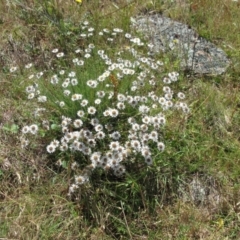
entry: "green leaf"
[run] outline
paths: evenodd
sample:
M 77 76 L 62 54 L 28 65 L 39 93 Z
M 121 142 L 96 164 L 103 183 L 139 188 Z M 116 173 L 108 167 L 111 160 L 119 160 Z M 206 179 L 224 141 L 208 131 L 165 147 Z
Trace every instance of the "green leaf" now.
M 17 133 L 19 128 L 19 126 L 15 124 L 12 124 L 11 126 L 7 124 L 8 125 L 3 126 L 3 128 L 2 129 L 8 132 L 15 133 Z
M 11 127 L 11 132 L 13 133 L 17 133 L 19 129 L 19 126 L 15 124 L 12 124 Z
M 54 130 L 58 129 L 60 127 L 56 124 L 51 124 L 51 129 Z

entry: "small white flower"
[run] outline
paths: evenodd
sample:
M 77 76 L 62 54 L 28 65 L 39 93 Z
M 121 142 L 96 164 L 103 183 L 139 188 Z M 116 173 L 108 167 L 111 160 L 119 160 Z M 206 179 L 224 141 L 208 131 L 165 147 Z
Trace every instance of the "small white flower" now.
M 96 46 L 92 43 L 91 43 L 87 46 L 91 49 L 94 49 L 95 47 Z
M 110 30 L 106 28 L 105 27 L 102 31 L 105 33 L 110 33 Z
M 95 131 L 97 131 L 98 132 L 103 130 L 103 126 L 100 124 L 94 125 L 95 127 Z
M 139 105 L 139 112 L 143 114 L 147 114 L 150 110 L 150 108 L 149 107 L 145 105 L 141 105 L 140 107 Z
M 132 130 L 136 132 L 136 130 L 137 132 L 140 128 L 139 124 L 135 123 L 133 124 L 132 125 Z
M 150 140 L 151 139 L 156 142 L 157 142 L 158 138 L 158 133 L 156 131 L 152 131 L 149 136 L 150 136 Z
M 27 93 L 31 93 L 35 92 L 35 87 L 32 85 L 26 87 L 26 91 Z
M 172 93 L 171 88 L 167 86 L 164 86 L 163 88 L 163 92 L 166 93 Z
M 173 98 L 173 94 L 171 93 L 166 93 L 164 96 L 165 99 L 167 100 L 171 100 Z
M 153 161 L 151 156 L 147 156 L 146 158 L 145 156 L 145 161 L 147 165 L 152 165 Z
M 30 93 L 28 96 L 28 99 L 33 99 L 35 95 L 34 93 Z
M 109 114 L 110 116 L 114 118 L 117 117 L 119 113 L 117 109 L 110 109 Z
M 79 60 L 77 63 L 78 66 L 83 66 L 84 65 L 84 61 L 83 60 Z
M 57 53 L 59 50 L 56 48 L 52 50 L 52 53 Z
M 72 62 L 76 64 L 79 60 L 78 58 L 74 58 L 73 60 L 72 58 Z
M 95 147 L 96 143 L 95 139 L 94 138 L 91 138 L 87 139 L 87 144 L 91 147 Z
M 101 103 L 101 99 L 95 99 L 94 103 L 97 105 L 99 105 Z
M 70 90 L 64 90 L 63 93 L 65 96 L 69 96 L 71 94 Z
M 79 110 L 77 113 L 77 114 L 79 117 L 83 117 L 85 113 L 84 112 L 83 110 Z
M 83 33 L 79 35 L 81 36 L 79 37 L 85 38 L 88 36 L 84 33 Z
M 105 133 L 102 131 L 98 131 L 96 134 L 96 138 L 99 139 L 104 139 L 105 137 Z
M 167 84 L 171 84 L 171 79 L 166 77 L 164 77 L 163 80 L 164 83 Z
M 38 102 L 46 102 L 47 101 L 47 97 L 45 96 L 39 96 L 38 98 Z
M 149 147 L 146 146 L 142 148 L 141 151 L 142 156 L 146 158 L 146 157 L 150 157 L 151 155 L 151 153 Z
M 88 114 L 93 115 L 96 113 L 96 108 L 91 106 L 92 107 L 88 107 Z
M 54 85 L 58 84 L 59 79 L 58 79 L 57 75 L 53 75 L 51 78 L 50 82 Z
M 59 141 L 55 139 L 56 140 L 54 140 L 49 144 L 55 146 L 56 149 L 59 145 Z
M 136 119 L 132 117 L 129 117 L 127 121 L 128 121 L 129 124 L 135 124 L 136 123 Z
M 72 78 L 74 79 L 71 79 L 71 82 L 72 86 L 76 86 L 78 84 L 78 80 L 76 78 Z
M 177 95 L 179 99 L 185 99 L 185 94 L 181 92 L 180 91 Z
M 32 67 L 34 65 L 31 63 L 27 64 L 26 63 L 25 68 L 27 68 L 28 69 Z
M 59 73 L 60 75 L 64 75 L 65 74 L 65 70 L 60 70 Z
M 176 72 L 172 72 L 168 74 L 168 77 L 172 80 L 170 81 L 174 81 L 174 82 L 178 80 L 179 75 L 180 74 Z
M 116 151 L 119 147 L 120 146 L 118 141 L 113 141 L 115 142 L 111 142 L 109 146 L 111 150 Z
M 95 152 L 91 154 L 90 159 L 92 163 L 95 162 L 100 161 L 101 157 L 101 152 Z
M 10 70 L 11 73 L 15 72 L 17 69 L 17 67 L 13 66 L 15 67 L 11 67 Z
M 55 152 L 56 148 L 54 145 L 51 144 L 47 146 L 47 152 L 50 153 L 51 153 Z
M 58 59 L 59 58 L 60 58 L 64 56 L 64 54 L 65 53 L 61 52 L 56 55 Z
M 113 31 L 117 33 L 122 33 L 124 31 L 122 29 L 118 28 L 114 28 Z
M 141 145 L 139 141 L 137 140 L 132 140 L 131 143 L 131 147 L 138 152 L 141 150 Z
M 148 125 L 149 124 L 151 123 L 151 118 L 149 116 L 145 116 L 142 118 L 142 122 Z
M 24 126 L 22 129 L 22 133 L 25 134 L 29 132 L 30 130 L 29 126 Z
M 32 79 L 34 76 L 34 74 L 31 74 L 28 78 L 28 79 Z
M 82 49 L 77 49 L 76 48 L 75 53 L 79 53 L 83 51 Z
M 125 95 L 122 94 L 118 94 L 117 97 L 118 101 L 123 102 L 127 99 L 126 98 Z
M 69 82 L 68 81 L 64 81 L 62 84 L 62 85 L 63 88 L 67 88 L 69 84 Z
M 96 118 L 92 118 L 90 122 L 91 124 L 91 125 L 95 126 L 99 124 L 99 120 Z
M 76 101 L 80 99 L 79 98 L 78 94 L 73 94 L 71 98 L 72 101 Z
M 148 126 L 146 124 L 142 124 L 140 127 L 140 129 L 144 132 L 146 132 L 148 130 Z
M 90 58 L 92 56 L 88 53 L 87 53 L 83 56 L 86 58 Z
M 77 185 L 81 185 L 87 182 L 88 180 L 89 179 L 85 176 L 84 176 L 78 175 L 80 176 L 75 176 L 75 182 Z
M 92 88 L 96 88 L 98 84 L 98 82 L 94 80 L 88 80 L 87 83 L 88 86 Z
M 160 151 L 164 151 L 165 147 L 165 144 L 162 142 L 158 142 L 157 145 L 158 150 Z
M 117 104 L 117 108 L 121 110 L 125 109 L 125 104 L 122 102 L 118 102 Z
M 113 132 L 111 135 L 110 133 L 110 137 L 114 140 L 119 140 L 121 136 L 121 134 L 117 131 Z
M 95 29 L 92 27 L 91 26 L 88 30 L 88 32 L 93 32 Z
M 88 100 L 84 99 L 83 99 L 81 103 L 81 106 L 84 107 L 88 105 Z
M 69 75 L 67 76 L 72 78 L 76 76 L 76 72 L 72 71 L 68 74 Z
M 131 34 L 127 33 L 126 32 L 125 36 L 128 40 L 129 39 L 132 37 Z
M 32 124 L 34 125 L 29 126 L 30 133 L 35 134 L 36 134 L 38 130 L 38 126 L 36 124 Z
M 29 140 L 24 138 L 25 137 L 21 137 L 20 141 L 21 139 L 21 148 L 24 148 L 29 145 Z
M 103 91 L 99 91 L 95 94 L 100 98 L 103 98 L 105 96 L 105 92 Z
M 166 101 L 167 100 L 163 97 L 160 97 L 158 100 L 158 101 L 161 105 L 165 105 Z
M 75 119 L 73 123 L 75 128 L 80 128 L 83 124 L 83 123 L 81 119 L 76 119 L 76 121 Z

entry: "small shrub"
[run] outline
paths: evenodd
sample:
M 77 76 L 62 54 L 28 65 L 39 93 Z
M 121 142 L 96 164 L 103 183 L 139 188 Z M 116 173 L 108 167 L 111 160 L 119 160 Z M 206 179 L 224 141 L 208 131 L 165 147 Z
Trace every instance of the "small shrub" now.
M 75 172 L 74 181 L 69 189 L 69 194 L 73 193 L 83 184 L 89 181 L 90 176 L 96 168 L 100 168 L 118 177 L 122 177 L 127 170 L 126 166 L 130 163 L 135 165 L 137 169 L 144 164 L 146 166 L 157 165 L 165 146 L 163 136 L 167 116 L 174 111 L 181 111 L 187 115 L 190 111 L 184 100 L 186 95 L 181 92 L 175 93 L 170 86 L 178 81 L 180 75 L 176 72 L 164 73 L 163 62 L 155 59 L 148 54 L 153 46 L 145 43 L 139 38 L 118 28 L 108 29 L 104 28 L 98 32 L 92 27 L 88 21 L 82 21 L 81 26 L 81 32 L 79 36 L 81 47 L 76 49 L 71 53 L 66 54 L 57 48 L 52 50 L 52 69 L 36 72 L 30 62 L 25 66 L 31 85 L 26 86 L 27 98 L 37 106 L 34 112 L 35 122 L 31 125 L 22 126 L 21 147 L 25 148 L 33 143 L 37 134 L 49 140 L 45 150 L 50 154 L 57 156 L 61 166 L 68 168 Z M 116 48 L 118 39 L 125 43 L 127 47 Z M 13 72 L 17 71 L 17 66 L 13 66 L 9 71 Z

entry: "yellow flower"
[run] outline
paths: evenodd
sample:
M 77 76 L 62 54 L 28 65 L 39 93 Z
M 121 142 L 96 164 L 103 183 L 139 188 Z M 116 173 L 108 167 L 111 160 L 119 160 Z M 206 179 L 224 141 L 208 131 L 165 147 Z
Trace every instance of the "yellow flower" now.
M 220 219 L 218 219 L 215 223 L 217 227 L 217 229 L 220 229 L 224 227 L 224 221 L 221 217 Z
M 82 0 L 74 0 L 78 3 L 82 3 Z

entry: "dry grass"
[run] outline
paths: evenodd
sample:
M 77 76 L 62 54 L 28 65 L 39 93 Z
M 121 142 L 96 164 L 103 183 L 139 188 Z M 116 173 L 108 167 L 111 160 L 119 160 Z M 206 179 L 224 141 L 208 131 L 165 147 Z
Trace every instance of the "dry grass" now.
M 166 155 L 170 162 L 164 171 L 159 173 L 155 180 L 158 184 L 157 202 L 153 203 L 144 198 L 144 193 L 133 195 L 135 190 L 142 187 L 137 183 L 126 183 L 126 188 L 109 187 L 109 178 L 85 189 L 79 199 L 68 199 L 67 194 L 70 178 L 68 171 L 51 164 L 51 160 L 44 151 L 46 143 L 39 139 L 36 145 L 27 151 L 19 147 L 19 134 L 5 129 L 15 125 L 20 127 L 31 118 L 31 106 L 24 99 L 24 89 L 26 85 L 26 79 L 19 77 L 19 82 L 14 82 L 7 70 L 13 63 L 22 66 L 30 61 L 40 67 L 47 66 L 49 58 L 46 51 L 55 47 L 56 42 L 63 47 L 64 43 L 55 31 L 59 27 L 36 18 L 38 11 L 35 0 L 23 1 L 22 6 L 8 7 L 5 0 L 0 2 L 0 31 L 2 35 L 0 42 L 0 64 L 1 68 L 0 79 L 0 167 L 0 238 L 5 239 L 136 239 L 201 239 L 208 240 L 239 239 L 240 205 L 240 184 L 239 180 L 240 166 L 240 131 L 239 127 L 240 117 L 240 79 L 239 75 L 240 47 L 240 4 L 229 0 L 213 0 L 177 1 L 177 4 L 166 1 L 148 1 L 133 1 L 132 5 L 124 1 L 83 1 L 82 7 L 70 1 L 51 1 L 64 19 L 71 19 L 71 23 L 77 22 L 82 13 L 87 13 L 95 23 L 129 29 L 129 17 L 133 14 L 146 11 L 160 11 L 167 15 L 191 25 L 203 36 L 209 39 L 225 50 L 231 58 L 232 64 L 227 73 L 222 76 L 210 78 L 186 79 L 182 82 L 192 102 L 192 113 L 189 119 L 181 121 L 176 116 L 171 119 L 168 134 L 170 147 Z M 213 195 L 207 194 L 203 201 L 196 203 L 191 192 L 191 182 L 199 175 L 205 192 L 212 191 Z M 128 190 L 134 202 L 140 203 L 134 214 L 127 205 L 136 207 L 136 203 L 122 199 L 118 188 Z M 154 211 L 146 205 L 151 203 L 154 207 Z M 22 11 L 27 9 L 28 16 Z

